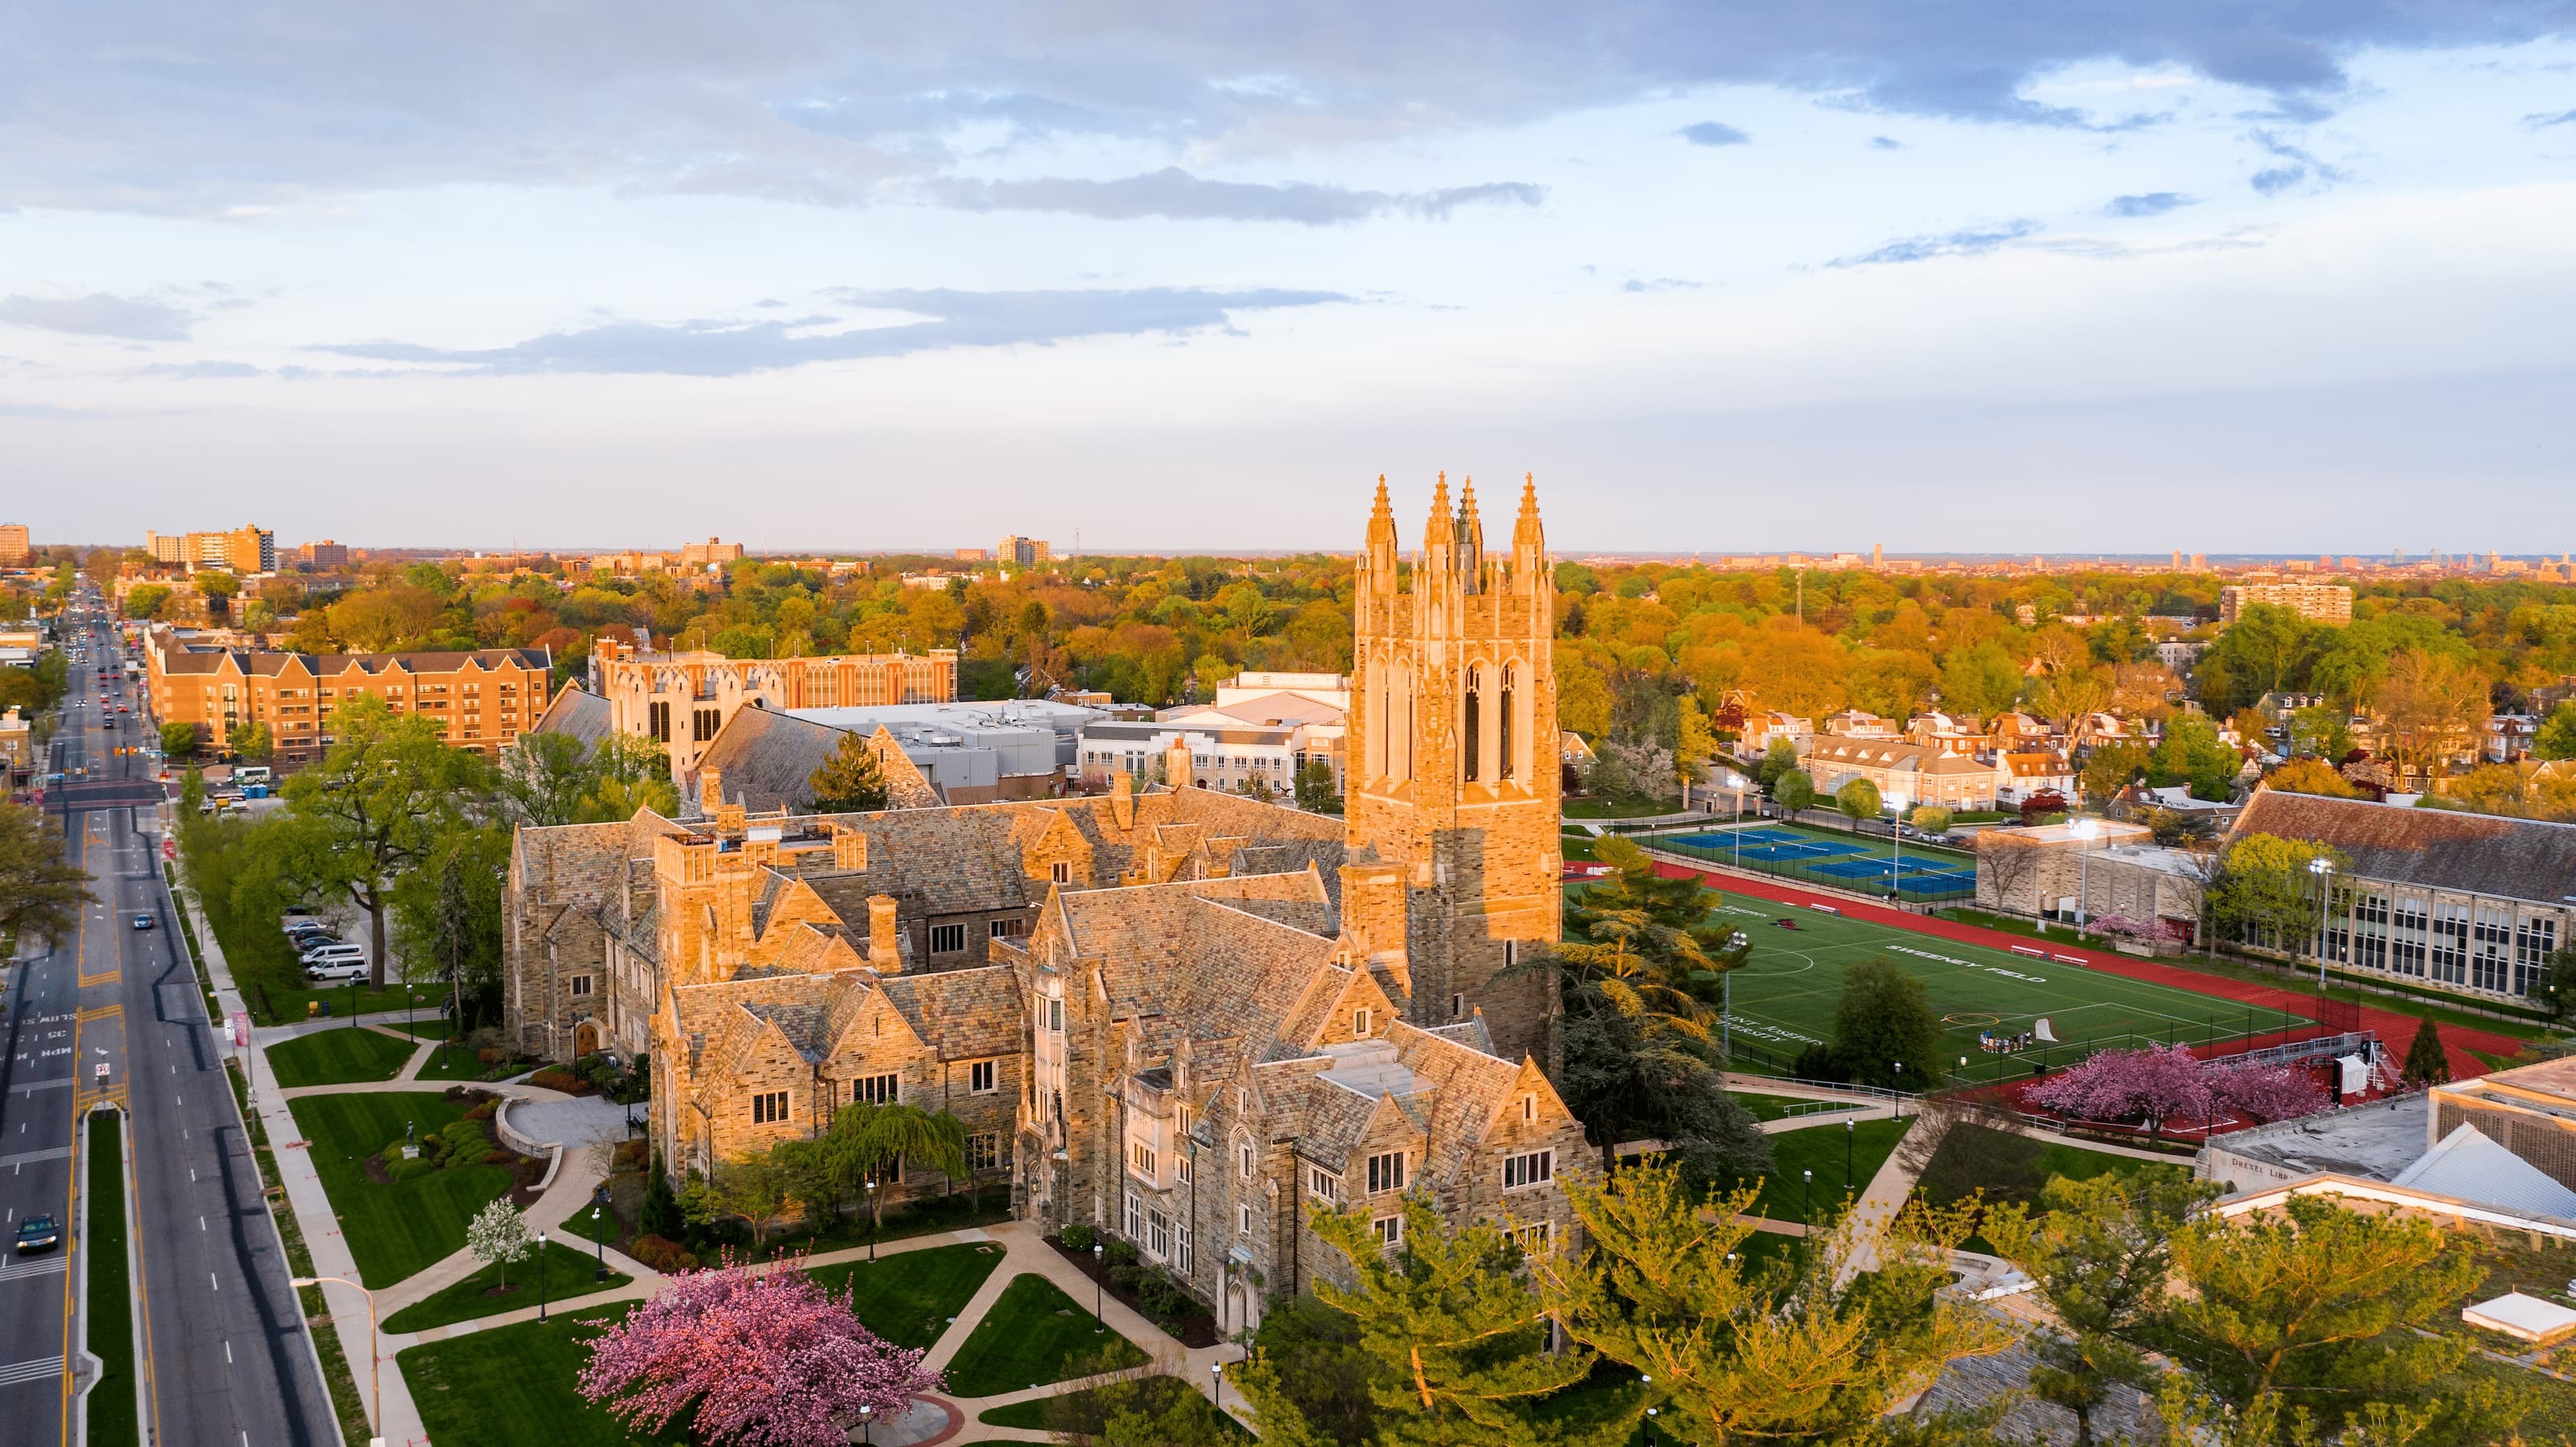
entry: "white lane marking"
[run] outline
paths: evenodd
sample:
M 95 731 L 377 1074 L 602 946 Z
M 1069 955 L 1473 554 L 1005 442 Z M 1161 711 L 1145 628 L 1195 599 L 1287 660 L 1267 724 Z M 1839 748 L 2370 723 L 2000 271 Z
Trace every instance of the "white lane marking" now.
M 210 1289 L 219 1292 L 220 1288 L 220 1284 L 219 1279 L 216 1274 L 210 1271 Z
M 201 1233 L 207 1232 L 207 1224 L 205 1216 L 200 1215 L 200 1223 Z
M 228 1366 L 233 1364 L 234 1359 L 228 1338 L 224 1344 Z

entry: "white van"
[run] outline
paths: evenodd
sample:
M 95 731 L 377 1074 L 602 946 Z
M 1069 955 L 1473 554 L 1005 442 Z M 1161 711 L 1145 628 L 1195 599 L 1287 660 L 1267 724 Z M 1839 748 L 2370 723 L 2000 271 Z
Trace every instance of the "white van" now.
M 306 965 L 304 973 L 310 983 L 341 983 L 366 979 L 369 974 L 368 966 L 361 957 L 329 957 L 315 959 Z

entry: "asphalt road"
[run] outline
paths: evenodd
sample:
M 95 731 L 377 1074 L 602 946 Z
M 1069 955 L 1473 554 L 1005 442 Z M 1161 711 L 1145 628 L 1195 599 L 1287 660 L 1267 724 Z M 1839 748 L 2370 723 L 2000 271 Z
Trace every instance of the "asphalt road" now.
M 74 1098 L 122 1085 L 135 1163 L 138 1320 L 146 1337 L 139 1364 L 152 1443 L 167 1447 L 333 1444 L 340 1440 L 223 1070 L 224 1040 L 211 1028 L 160 869 L 152 809 L 164 795 L 148 755 L 114 755 L 113 747 L 146 742 L 132 713 L 103 729 L 98 693 L 125 700 L 124 684 L 96 682 L 95 660 L 118 647 L 103 625 L 74 669 L 74 704 L 57 736 L 55 765 L 68 779 L 46 806 L 61 812 L 74 858 L 88 868 L 97 900 L 72 944 L 23 969 L 10 990 L 10 1076 L 0 1128 L 12 1152 L 53 1153 L 0 1180 L 0 1192 L 13 1202 L 66 1198 Z M 0 1277 L 0 1382 L 64 1349 L 67 1274 L 30 1258 L 25 1278 Z M 39 1394 L 24 1386 L 0 1385 L 0 1435 L 13 1442 L 67 1441 L 60 1419 L 69 1379 L 57 1366 L 40 1431 L 21 1413 Z M 37 1282 L 53 1294 L 36 1301 Z

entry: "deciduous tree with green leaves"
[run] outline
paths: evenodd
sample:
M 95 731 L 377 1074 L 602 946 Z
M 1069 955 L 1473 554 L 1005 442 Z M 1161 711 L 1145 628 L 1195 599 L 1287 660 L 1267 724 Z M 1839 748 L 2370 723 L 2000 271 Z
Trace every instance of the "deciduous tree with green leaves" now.
M 2076 1415 L 2078 1447 L 2092 1447 L 2094 1417 L 2118 1385 L 2152 1393 L 2158 1377 L 2142 1345 L 2164 1312 L 2173 1238 L 2198 1207 L 2219 1193 L 2213 1186 L 2163 1171 L 2115 1173 L 2082 1181 L 2054 1177 L 2042 1191 L 2043 1212 L 2035 1214 L 2017 1201 L 1988 1210 L 1981 1231 L 1999 1254 L 2030 1276 L 2057 1319 L 2054 1327 L 2034 1333 L 2030 1343 L 2038 1360 L 2031 1377 L 2033 1395 Z
M 1855 834 L 1860 820 L 1875 817 L 1881 812 L 1882 798 L 1876 785 L 1868 779 L 1856 777 L 1848 781 L 1835 793 L 1836 808 L 1851 821 Z
M 446 746 L 438 723 L 421 715 L 396 715 L 371 695 L 343 703 L 330 722 L 338 737 L 321 762 L 290 777 L 284 786 L 287 808 L 261 835 L 261 846 L 244 883 L 301 900 L 339 894 L 369 915 L 371 984 L 380 989 L 385 982 L 389 914 L 396 882 L 425 859 L 484 785 L 487 770 L 479 756 Z
M 2220 856 L 2209 903 L 2218 922 L 2239 938 L 2294 954 L 2313 936 L 2320 923 L 2322 886 L 2311 864 L 2321 857 L 2329 862 L 2338 876 L 2350 870 L 2350 858 L 2329 845 L 2257 832 L 2231 841 Z
M 76 928 L 81 905 L 93 902 L 86 870 L 67 861 L 64 834 L 48 825 L 38 810 L 0 802 L 0 937 L 39 938 L 58 943 Z
M 1922 981 L 1882 958 L 1858 961 L 1846 970 L 1835 1012 L 1834 1051 L 1857 1083 L 1923 1092 L 1940 1079 L 1935 1058 L 1941 1028 Z
M 1781 809 L 1791 816 L 1801 813 L 1814 802 L 1816 791 L 1813 779 L 1805 771 L 1794 768 L 1778 776 L 1771 788 L 1772 799 Z
M 1703 1444 L 1868 1442 L 1890 1405 L 1928 1385 L 1948 1361 L 2003 1350 L 2013 1338 L 1989 1315 L 1937 1294 L 1949 1283 L 1948 1254 L 1971 1230 L 1972 1207 L 1909 1207 L 1892 1222 L 1851 1212 L 1833 1231 L 1809 1238 L 1809 1250 L 1790 1264 L 1752 1268 L 1740 1250 L 1754 1230 L 1747 1216 L 1759 1189 L 1695 1195 L 1674 1168 L 1649 1164 L 1621 1171 L 1603 1181 L 1569 1177 L 1566 1192 L 1589 1244 L 1582 1257 L 1540 1254 L 1530 1264 L 1545 1310 L 1575 1342 L 1652 1380 L 1649 1395 L 1675 1440 Z M 1638 1418 L 1630 1414 L 1617 1423 L 1624 1434 Z
M 2173 1263 L 2186 1290 L 2175 1295 L 2159 1345 L 2191 1373 L 2193 1392 L 2240 1415 L 2268 1413 L 2288 1427 L 2302 1411 L 2331 1432 L 2371 1407 L 2432 1413 L 2421 1443 L 2474 1444 L 2502 1441 L 2527 1407 L 2527 1395 L 2491 1374 L 2465 1372 L 2477 1344 L 2437 1328 L 2485 1276 L 2472 1239 L 2423 1218 L 2351 1210 L 2328 1197 L 2292 1196 L 2278 1210 L 2201 1218 L 2172 1238 Z
M 1428 1197 L 1412 1194 L 1401 1203 L 1402 1244 L 1390 1252 L 1365 1211 L 1320 1212 L 1310 1219 L 1316 1235 L 1347 1257 L 1359 1285 L 1351 1290 L 1319 1277 L 1316 1295 L 1349 1317 L 1371 1367 L 1369 1390 L 1375 1409 L 1373 1442 L 1393 1447 L 1535 1447 L 1542 1442 L 1604 1447 L 1625 1441 L 1642 1411 L 1642 1400 L 1621 1420 L 1567 1433 L 1542 1424 L 1536 1405 L 1587 1380 L 1595 1353 L 1581 1346 L 1553 1353 L 1546 1350 L 1546 1312 L 1524 1269 L 1521 1246 L 1503 1229 L 1487 1222 L 1452 1229 Z M 1310 1424 L 1275 1376 L 1256 1366 L 1238 1374 L 1265 1443 L 1318 1444 L 1330 1441 Z

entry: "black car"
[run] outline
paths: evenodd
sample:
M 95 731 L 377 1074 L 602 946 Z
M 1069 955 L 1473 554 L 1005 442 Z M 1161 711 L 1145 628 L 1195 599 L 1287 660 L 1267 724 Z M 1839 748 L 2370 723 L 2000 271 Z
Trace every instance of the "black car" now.
M 49 1250 L 59 1246 L 59 1232 L 55 1219 L 48 1214 L 32 1216 L 21 1223 L 16 1234 L 16 1250 L 20 1253 Z

